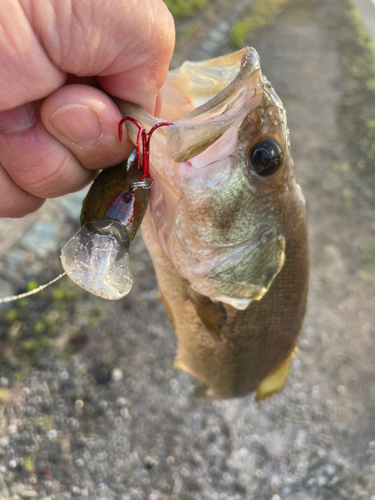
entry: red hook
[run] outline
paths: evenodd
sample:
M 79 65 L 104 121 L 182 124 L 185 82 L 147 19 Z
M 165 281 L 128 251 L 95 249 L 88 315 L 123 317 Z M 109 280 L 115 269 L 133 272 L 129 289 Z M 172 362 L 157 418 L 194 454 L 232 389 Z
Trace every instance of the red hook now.
M 149 170 L 150 148 L 150 140 L 153 133 L 156 129 L 162 126 L 166 126 L 173 125 L 173 123 L 166 122 L 162 122 L 155 124 L 147 134 L 146 131 L 138 121 L 130 117 L 123 117 L 119 123 L 119 140 L 122 141 L 122 124 L 126 121 L 130 121 L 135 124 L 138 128 L 137 142 L 136 146 L 137 160 L 138 169 L 140 166 L 140 155 L 141 141 L 142 143 L 142 153 L 143 173 L 140 179 L 140 182 L 146 178 L 150 178 L 152 182 L 153 180 Z

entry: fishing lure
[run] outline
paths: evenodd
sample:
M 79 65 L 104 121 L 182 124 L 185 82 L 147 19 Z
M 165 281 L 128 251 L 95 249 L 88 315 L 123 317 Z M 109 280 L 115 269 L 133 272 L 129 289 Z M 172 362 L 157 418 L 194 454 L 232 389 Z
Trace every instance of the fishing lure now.
M 89 292 L 106 299 L 120 299 L 130 292 L 133 282 L 129 254 L 129 248 L 141 224 L 147 208 L 149 197 L 149 190 L 153 182 L 149 169 L 150 145 L 151 136 L 157 128 L 172 124 L 165 122 L 157 123 L 147 134 L 144 128 L 137 121 L 130 117 L 124 117 L 119 124 L 119 138 L 122 139 L 122 124 L 128 120 L 138 127 L 137 143 L 136 148 L 126 161 L 114 167 L 102 171 L 93 183 L 83 203 L 81 215 L 81 228 L 64 246 L 61 253 L 62 266 L 71 280 Z M 141 177 L 139 171 L 141 160 L 141 145 L 143 170 Z

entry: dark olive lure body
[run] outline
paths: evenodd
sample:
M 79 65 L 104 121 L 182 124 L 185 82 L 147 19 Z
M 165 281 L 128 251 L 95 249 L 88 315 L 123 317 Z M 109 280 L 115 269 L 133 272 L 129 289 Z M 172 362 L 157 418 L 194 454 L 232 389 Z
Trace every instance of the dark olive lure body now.
M 140 226 L 147 208 L 149 196 L 149 190 L 143 189 L 135 189 L 131 186 L 139 181 L 142 172 L 137 168 L 135 154 L 132 153 L 124 162 L 118 165 L 102 171 L 94 181 L 83 203 L 81 214 L 81 225 L 98 220 L 115 220 L 123 225 L 131 241 L 133 240 Z
M 114 167 L 102 171 L 94 181 L 83 203 L 81 215 L 81 229 L 67 242 L 62 251 L 61 258 L 64 269 L 72 280 L 86 290 L 103 298 L 112 299 L 119 299 L 128 294 L 133 284 L 129 255 L 129 247 L 140 226 L 147 208 L 149 196 L 149 190 L 136 188 L 142 173 L 137 169 L 136 154 L 131 154 L 126 161 Z

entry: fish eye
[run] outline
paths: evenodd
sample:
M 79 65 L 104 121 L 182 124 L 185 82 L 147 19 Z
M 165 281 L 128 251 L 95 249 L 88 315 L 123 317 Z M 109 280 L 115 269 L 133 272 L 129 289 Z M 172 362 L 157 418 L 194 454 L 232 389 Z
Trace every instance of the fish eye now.
M 271 175 L 276 172 L 283 162 L 283 154 L 279 145 L 272 140 L 266 139 L 256 144 L 249 152 L 249 158 L 251 166 L 256 173 L 261 176 L 266 176 Z

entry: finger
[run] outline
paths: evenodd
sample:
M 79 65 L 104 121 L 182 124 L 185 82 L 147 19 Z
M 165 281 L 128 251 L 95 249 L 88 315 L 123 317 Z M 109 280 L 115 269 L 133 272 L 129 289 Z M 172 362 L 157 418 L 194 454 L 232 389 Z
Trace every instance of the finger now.
M 41 109 L 41 119 L 47 130 L 57 139 L 73 154 L 83 167 L 90 169 L 101 169 L 118 164 L 126 158 L 133 148 L 125 133 L 123 141 L 119 142 L 118 125 L 122 115 L 110 97 L 100 90 L 95 88 L 83 85 L 68 85 L 56 91 L 43 102 Z
M 104 90 L 115 96 L 140 105 L 149 112 L 153 114 L 156 96 L 165 79 L 174 46 L 174 25 L 172 17 L 162 0 L 113 0 L 109 1 L 97 0 L 86 1 L 80 0 L 34 0 L 32 11 L 29 0 L 20 0 L 24 8 L 29 21 L 42 44 L 50 61 L 60 70 L 80 76 L 99 76 L 99 82 Z
M 15 184 L 3 167 L 0 164 L 0 218 L 6 217 L 10 217 L 14 218 L 18 217 L 22 217 L 39 209 L 43 204 L 45 200 L 34 196 L 26 192 Z
M 0 19 L 0 61 L 1 65 L 0 80 L 0 111 L 13 108 L 27 102 L 31 102 L 41 98 L 63 85 L 66 77 L 65 72 L 60 70 L 49 58 L 38 39 L 38 36 L 26 15 L 26 11 L 21 2 L 10 0 L 1 0 Z
M 34 103 L 0 113 L 0 162 L 11 178 L 20 188 L 37 197 L 44 198 L 56 197 L 82 188 L 94 177 L 94 173 L 83 168 L 75 158 L 62 144 L 49 134 L 41 122 L 39 112 L 40 104 Z

